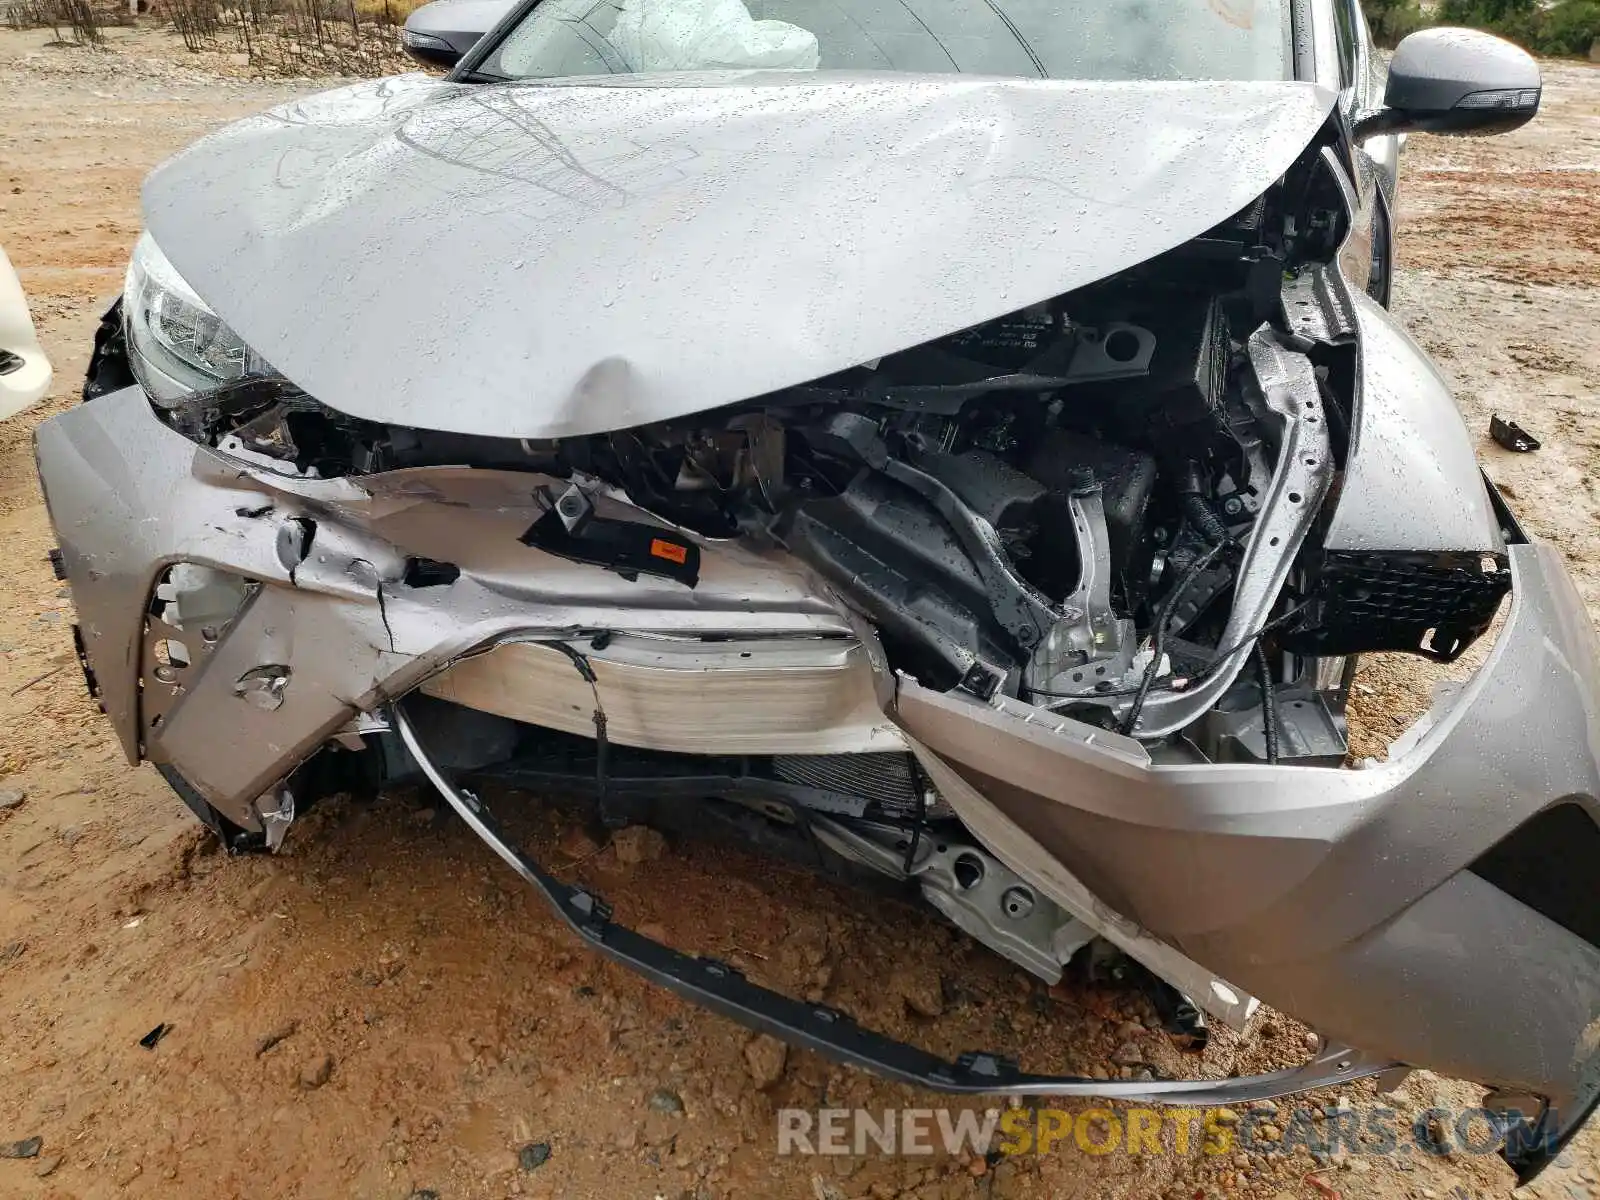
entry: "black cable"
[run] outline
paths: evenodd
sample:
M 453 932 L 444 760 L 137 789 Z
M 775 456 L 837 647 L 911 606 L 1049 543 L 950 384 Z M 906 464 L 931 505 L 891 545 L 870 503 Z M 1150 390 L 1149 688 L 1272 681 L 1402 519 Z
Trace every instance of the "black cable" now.
M 1270 662 L 1261 643 L 1258 639 L 1254 646 L 1254 655 L 1257 669 L 1263 715 L 1263 727 L 1266 763 L 1275 764 L 1279 761 L 1279 725 L 1275 690 L 1272 679 Z
M 1124 719 L 1121 731 L 1126 735 L 1132 733 L 1160 668 L 1168 626 L 1175 607 L 1202 572 L 1206 569 L 1229 548 L 1228 543 L 1217 543 L 1193 562 L 1158 608 L 1154 624 L 1151 659 L 1146 667 L 1128 714 Z
M 1235 541 L 1222 518 L 1206 496 L 1198 493 L 1190 493 L 1183 496 L 1184 510 L 1190 522 L 1207 541 L 1213 544 L 1231 544 Z
M 918 787 L 918 814 L 912 823 L 911 837 L 908 842 L 902 870 L 909 879 L 916 860 L 916 853 L 919 847 L 922 828 L 926 824 L 927 808 L 926 790 Z
M 1207 495 L 1208 481 L 1200 463 L 1189 461 L 1179 475 L 1177 487 L 1182 499 L 1184 513 L 1189 523 L 1209 544 L 1235 544 L 1235 539 Z

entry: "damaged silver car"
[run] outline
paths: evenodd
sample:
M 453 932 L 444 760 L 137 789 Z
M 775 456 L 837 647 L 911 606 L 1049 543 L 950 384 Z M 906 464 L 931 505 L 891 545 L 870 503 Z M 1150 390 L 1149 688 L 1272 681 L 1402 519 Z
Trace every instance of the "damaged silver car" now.
M 232 125 L 152 174 L 125 292 L 100 329 L 83 405 L 42 425 L 37 452 L 90 683 L 132 761 L 148 760 L 233 849 L 272 849 L 320 793 L 419 774 L 597 950 L 734 1019 L 895 1079 L 951 1091 L 1231 1103 L 1417 1066 L 1481 1082 L 1524 1179 L 1545 1164 L 1592 1107 L 1600 1081 L 1600 921 L 1591 880 L 1600 840 L 1600 674 L 1590 621 L 1555 552 L 1530 540 L 1484 476 L 1442 378 L 1385 311 L 1394 153 L 1405 131 L 1488 133 L 1528 121 L 1541 95 L 1533 60 L 1485 34 L 1433 29 L 1406 40 L 1385 74 L 1347 0 L 916 0 L 891 7 L 864 0 L 541 0 L 522 3 L 443 80 L 407 77 L 341 89 Z M 471 783 L 486 777 L 581 801 L 600 822 L 733 837 L 820 868 L 887 879 L 1044 981 L 1093 943 L 1121 950 L 1197 1011 L 1242 1027 L 1261 998 L 1319 1029 L 1323 1045 L 1303 1067 L 1248 1078 L 1112 1081 L 1034 1074 L 994 1052 L 946 1061 L 621 927 L 596 893 L 556 878 L 510 841 Z M 1492 628 L 1488 657 L 1376 763 L 1348 762 L 1343 706 L 1360 655 L 1400 651 L 1449 662 Z

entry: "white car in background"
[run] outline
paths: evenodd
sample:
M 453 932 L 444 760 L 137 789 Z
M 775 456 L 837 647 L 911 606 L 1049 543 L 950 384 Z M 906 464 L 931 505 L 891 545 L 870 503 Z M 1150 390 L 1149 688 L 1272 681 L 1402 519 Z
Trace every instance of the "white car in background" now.
M 29 408 L 45 394 L 49 387 L 52 375 L 51 367 L 38 341 L 21 284 L 4 250 L 0 247 L 0 419 L 8 418 Z

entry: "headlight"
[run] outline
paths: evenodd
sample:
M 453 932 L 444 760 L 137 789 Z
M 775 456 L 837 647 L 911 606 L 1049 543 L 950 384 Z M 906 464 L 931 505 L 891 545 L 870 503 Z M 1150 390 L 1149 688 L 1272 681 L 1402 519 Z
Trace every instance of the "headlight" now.
M 249 376 L 272 375 L 276 371 L 215 315 L 184 281 L 147 231 L 137 240 L 127 272 L 123 298 L 124 331 L 134 375 L 154 403 L 173 406 L 193 392 L 210 390 L 221 384 Z

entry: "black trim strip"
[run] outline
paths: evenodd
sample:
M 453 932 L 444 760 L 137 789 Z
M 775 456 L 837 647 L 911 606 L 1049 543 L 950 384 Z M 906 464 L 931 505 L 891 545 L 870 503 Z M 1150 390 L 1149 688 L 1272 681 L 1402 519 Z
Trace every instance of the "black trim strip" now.
M 1312 0 L 1290 0 L 1290 47 L 1293 63 L 1293 77 L 1297 80 L 1315 82 L 1317 78 Z
M 1520 524 L 1495 482 L 1480 468 L 1481 473 L 1492 508 L 1507 544 L 1528 544 L 1531 540 Z
M 1025 1072 L 1011 1059 L 989 1052 L 966 1052 L 953 1062 L 857 1025 L 847 1014 L 826 1006 L 804 1003 L 751 983 L 731 965 L 714 959 L 686 955 L 611 921 L 611 907 L 589 889 L 562 883 L 508 841 L 485 805 L 471 792 L 454 784 L 428 755 L 401 704 L 391 708 L 393 726 L 414 759 L 448 803 L 502 860 L 543 894 L 560 917 L 597 952 L 681 996 L 752 1029 L 895 1081 L 949 1093 L 1084 1096 L 1163 1103 L 1237 1103 L 1283 1095 L 1383 1072 L 1396 1064 L 1330 1044 L 1300 1068 L 1238 1078 L 1106 1082 L 1076 1075 L 1044 1075 Z
M 1562 1152 L 1583 1127 L 1600 1104 L 1600 1091 L 1596 1092 L 1578 1116 L 1559 1132 L 1552 1128 L 1558 1119 L 1556 1109 L 1546 1106 L 1535 1122 L 1519 1131 L 1507 1129 L 1500 1155 L 1514 1171 L 1518 1188 L 1528 1185 L 1559 1157 Z

